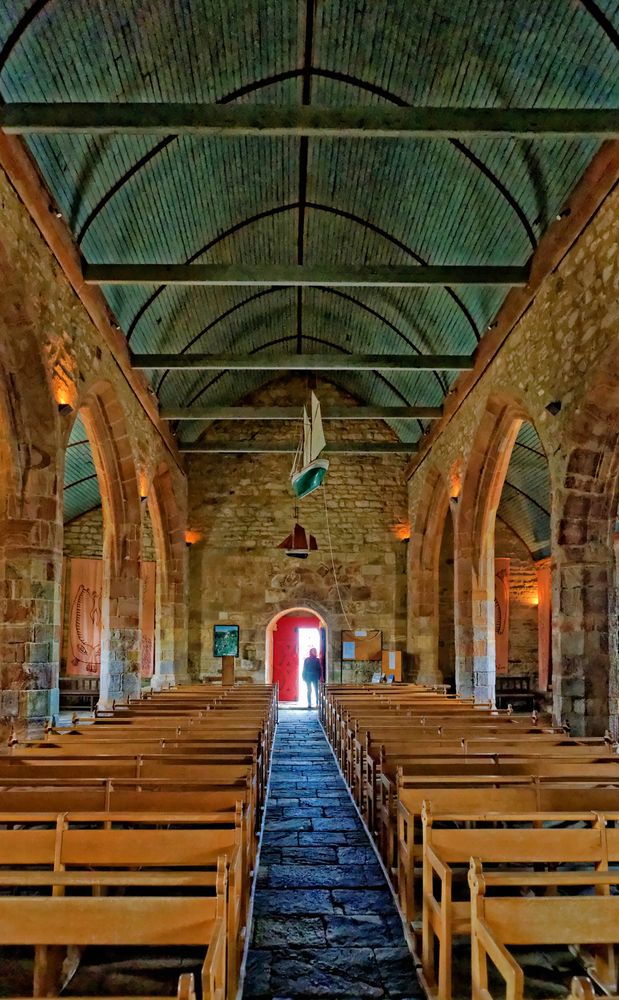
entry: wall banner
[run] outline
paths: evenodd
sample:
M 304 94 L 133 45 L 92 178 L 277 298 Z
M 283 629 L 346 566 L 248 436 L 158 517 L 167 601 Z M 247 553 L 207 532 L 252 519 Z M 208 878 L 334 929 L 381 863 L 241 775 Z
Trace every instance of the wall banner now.
M 72 558 L 70 562 L 69 606 L 69 646 L 66 664 L 66 674 L 74 676 L 78 675 L 95 677 L 100 675 L 101 649 L 101 606 L 103 575 L 103 563 L 100 559 Z
M 508 673 L 509 643 L 509 608 L 510 586 L 510 558 L 495 558 L 495 632 L 496 654 L 496 671 L 497 675 Z
M 538 682 L 540 691 L 546 691 L 551 681 L 552 669 L 551 634 L 551 591 L 552 585 L 550 560 L 537 567 L 538 591 Z
M 141 676 L 145 678 L 151 678 L 154 672 L 155 650 L 155 624 L 156 602 L 156 562 L 141 562 L 141 575 L 142 579 L 140 616 L 141 638 Z

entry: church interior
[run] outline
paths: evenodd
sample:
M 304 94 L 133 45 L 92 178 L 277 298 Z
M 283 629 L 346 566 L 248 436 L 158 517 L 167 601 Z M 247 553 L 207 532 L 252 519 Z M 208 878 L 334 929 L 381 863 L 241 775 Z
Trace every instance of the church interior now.
M 0 997 L 177 997 L 183 1000 L 547 1000 L 619 996 L 619 0 L 27 0 L 0 3 Z

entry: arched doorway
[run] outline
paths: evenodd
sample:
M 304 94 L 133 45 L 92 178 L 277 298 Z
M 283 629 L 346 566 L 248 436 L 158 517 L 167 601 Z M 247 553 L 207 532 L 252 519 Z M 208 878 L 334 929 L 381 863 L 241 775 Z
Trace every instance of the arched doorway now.
M 267 683 L 277 683 L 279 687 L 279 702 L 304 705 L 306 697 L 305 685 L 301 681 L 300 674 L 303 661 L 312 646 L 317 647 L 323 669 L 323 679 L 327 678 L 327 625 L 320 614 L 308 607 L 295 607 L 278 613 L 269 623 L 266 630 L 265 659 L 265 679 Z

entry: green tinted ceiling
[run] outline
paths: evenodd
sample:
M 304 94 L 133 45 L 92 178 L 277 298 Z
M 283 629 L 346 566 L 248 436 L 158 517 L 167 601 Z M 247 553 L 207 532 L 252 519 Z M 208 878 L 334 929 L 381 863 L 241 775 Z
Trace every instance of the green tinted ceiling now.
M 474 107 L 613 107 L 619 102 L 618 0 L 543 0 L 519 5 L 510 0 L 429 0 L 423 3 L 364 0 L 277 0 L 16 0 L 0 6 L 0 98 L 5 101 L 89 101 L 314 103 L 329 106 L 371 103 Z M 90 263 L 145 262 L 524 264 L 598 148 L 592 140 L 349 140 L 246 137 L 224 138 L 33 136 L 27 142 L 83 253 Z M 492 320 L 506 292 L 500 289 L 286 289 L 109 287 L 103 290 L 135 352 L 305 350 L 379 352 L 471 353 Z M 153 372 L 151 378 L 163 406 L 235 403 L 267 378 L 259 373 Z M 339 383 L 367 403 L 439 405 L 455 375 L 451 373 L 342 374 Z M 417 440 L 423 423 L 393 423 L 403 440 Z M 200 429 L 186 422 L 181 433 L 190 440 Z
M 521 427 L 512 452 L 497 514 L 522 540 L 535 560 L 550 556 L 550 482 L 547 458 L 536 430 L 530 423 L 524 422 Z
M 64 497 L 64 518 L 65 524 L 78 516 L 101 505 L 101 496 L 90 444 L 83 422 L 78 414 L 73 425 L 65 458 Z

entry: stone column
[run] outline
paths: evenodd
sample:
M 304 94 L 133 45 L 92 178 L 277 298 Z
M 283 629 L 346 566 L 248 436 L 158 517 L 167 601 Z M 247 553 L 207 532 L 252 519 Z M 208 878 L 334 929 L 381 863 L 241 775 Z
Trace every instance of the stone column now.
M 474 643 L 472 609 L 472 564 L 470 547 L 465 544 L 460 524 L 460 513 L 459 508 L 454 516 L 454 622 L 456 665 L 456 690 L 463 698 L 471 698 L 474 694 Z
M 31 497 L 25 505 L 30 517 L 9 517 L 0 524 L 0 531 L 3 541 L 0 636 L 0 716 L 18 716 L 28 722 L 40 722 L 59 711 L 60 598 L 62 569 L 61 527 L 48 516 L 56 507 L 55 498 Z M 11 508 L 18 501 L 14 498 L 10 502 Z
M 102 604 L 102 624 L 100 702 L 102 706 L 109 707 L 113 701 L 125 701 L 129 698 L 139 697 L 141 684 L 140 675 L 141 654 L 140 601 L 141 582 L 140 575 L 140 525 L 122 525 L 124 539 L 121 547 L 122 557 L 118 566 L 118 559 L 104 557 L 104 580 Z
M 602 735 L 609 728 L 617 728 L 617 704 L 610 705 L 611 669 L 609 642 L 609 622 L 610 580 L 607 553 L 594 551 L 592 547 L 587 561 L 580 562 L 569 558 L 569 553 L 562 549 L 557 554 L 556 564 L 553 568 L 553 709 L 556 721 L 567 721 L 573 735 Z

